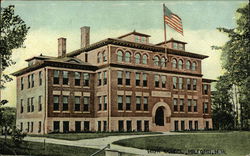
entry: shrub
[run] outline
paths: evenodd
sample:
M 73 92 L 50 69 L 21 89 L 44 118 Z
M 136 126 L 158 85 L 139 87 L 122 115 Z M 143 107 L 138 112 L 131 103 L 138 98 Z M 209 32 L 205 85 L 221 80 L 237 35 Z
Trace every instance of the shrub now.
M 23 134 L 21 130 L 16 128 L 15 126 L 12 131 L 12 135 L 11 135 L 13 143 L 17 146 L 20 146 L 23 141 L 23 140 L 26 135 L 24 132 Z

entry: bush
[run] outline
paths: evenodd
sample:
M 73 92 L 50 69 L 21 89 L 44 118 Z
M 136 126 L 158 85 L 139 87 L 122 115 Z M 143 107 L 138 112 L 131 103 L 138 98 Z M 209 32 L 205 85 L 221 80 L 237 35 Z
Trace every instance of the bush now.
M 15 126 L 12 131 L 12 137 L 11 135 L 13 143 L 17 146 L 22 145 L 20 144 L 24 142 L 23 141 L 24 137 L 26 137 L 26 135 L 24 132 L 23 134 L 21 130 L 16 128 Z

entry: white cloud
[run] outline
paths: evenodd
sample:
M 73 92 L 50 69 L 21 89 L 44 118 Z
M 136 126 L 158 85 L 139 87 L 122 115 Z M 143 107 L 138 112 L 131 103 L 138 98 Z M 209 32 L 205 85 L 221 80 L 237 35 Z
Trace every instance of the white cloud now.
M 26 48 L 14 50 L 12 59 L 17 62 L 16 65 L 12 66 L 5 71 L 5 73 L 11 73 L 27 66 L 27 62 L 25 62 L 25 59 L 42 54 L 52 56 L 57 56 L 57 38 L 62 37 L 67 37 L 67 52 L 80 48 L 80 29 L 72 31 L 59 31 L 57 32 L 40 29 L 35 31 L 30 31 L 25 42 Z M 185 31 L 184 37 L 175 32 L 171 30 L 168 30 L 167 37 L 170 40 L 170 36 L 188 43 L 186 47 L 186 51 L 207 55 L 210 57 L 203 61 L 202 68 L 203 73 L 206 78 L 216 79 L 222 72 L 220 64 L 220 53 L 213 50 L 211 48 L 212 45 L 222 45 L 228 39 L 225 35 L 221 33 L 216 30 L 200 30 L 196 31 L 186 30 Z M 106 38 L 114 38 L 132 31 L 133 30 L 127 30 L 100 30 L 96 32 L 91 32 L 91 42 L 93 43 Z M 3 99 L 9 100 L 9 106 L 15 106 L 16 98 L 16 84 L 15 79 L 11 82 L 6 84 L 6 88 L 2 92 Z M 149 29 L 145 30 L 137 30 L 140 32 L 145 33 L 151 35 L 150 42 L 153 43 L 158 43 L 164 40 L 163 29 Z

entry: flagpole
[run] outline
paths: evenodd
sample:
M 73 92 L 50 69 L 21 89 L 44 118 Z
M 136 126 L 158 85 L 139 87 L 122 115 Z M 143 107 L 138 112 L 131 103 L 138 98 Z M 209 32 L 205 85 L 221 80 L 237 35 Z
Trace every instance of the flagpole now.
M 167 60 L 167 52 L 166 39 L 167 35 L 166 37 L 166 30 L 165 17 L 165 4 L 163 4 L 163 17 L 164 31 L 164 42 L 165 46 L 164 44 L 165 50 L 165 56 Z

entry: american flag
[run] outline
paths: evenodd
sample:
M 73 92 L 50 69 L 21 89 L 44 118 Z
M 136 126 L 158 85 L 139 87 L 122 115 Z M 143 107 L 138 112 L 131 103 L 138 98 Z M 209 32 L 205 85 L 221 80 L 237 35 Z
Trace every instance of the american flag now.
M 167 25 L 176 31 L 182 34 L 183 36 L 183 29 L 182 22 L 181 18 L 177 15 L 173 13 L 164 5 L 163 4 L 164 10 L 164 20 Z

